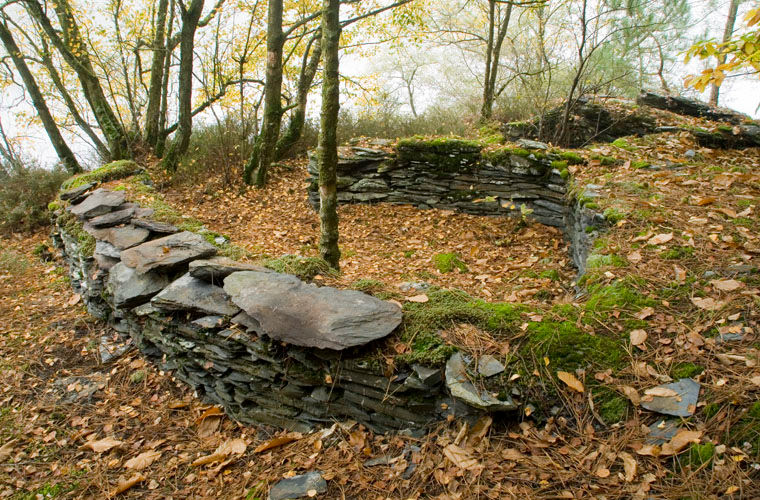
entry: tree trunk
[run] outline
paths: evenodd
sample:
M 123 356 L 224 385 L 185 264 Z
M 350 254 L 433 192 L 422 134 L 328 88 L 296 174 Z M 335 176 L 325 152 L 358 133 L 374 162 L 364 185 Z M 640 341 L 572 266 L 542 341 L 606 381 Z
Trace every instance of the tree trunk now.
M 733 33 L 739 5 L 742 0 L 731 0 L 729 11 L 724 30 L 722 41 L 724 43 L 731 39 Z M 713 83 L 711 86 L 711 91 L 709 100 L 709 104 L 717 107 L 719 98 L 719 87 Z M 718 66 L 724 64 L 726 59 L 725 55 L 718 57 Z
M 181 12 L 182 24 L 180 32 L 180 50 L 178 123 L 176 136 L 169 149 L 163 161 L 164 168 L 171 172 L 175 172 L 178 166 L 180 158 L 186 153 L 189 146 L 192 129 L 192 78 L 195 34 L 203 7 L 204 0 L 192 0 L 187 9 L 181 6 Z
M 176 47 L 176 42 L 173 41 L 172 32 L 175 16 L 175 0 L 171 0 L 169 8 L 169 20 L 167 27 L 166 54 L 164 60 L 163 78 L 161 86 L 161 103 L 160 107 L 157 143 L 154 152 L 158 158 L 162 158 L 165 150 L 168 133 L 166 130 L 166 125 L 168 110 L 168 103 L 169 83 L 171 63 L 171 55 Z
M 309 56 L 309 46 L 304 55 L 304 59 L 297 86 L 296 105 L 290 119 L 286 130 L 279 139 L 276 146 L 274 158 L 278 161 L 285 157 L 290 150 L 301 137 L 305 123 L 307 102 L 309 92 L 317 71 L 321 57 L 322 49 L 320 41 L 314 44 L 313 50 Z M 316 39 L 312 39 L 310 44 Z
M 513 6 L 511 2 L 507 4 L 506 11 L 504 18 L 501 18 L 501 9 L 496 9 L 496 0 L 489 0 L 489 32 L 487 44 L 486 72 L 484 80 L 484 87 L 483 100 L 481 112 L 481 121 L 485 122 L 490 120 L 492 116 L 493 105 L 496 95 L 496 84 L 499 66 L 501 49 L 509 26 Z M 498 31 L 496 31 L 497 20 L 498 22 Z
M 111 160 L 130 158 L 131 153 L 127 136 L 121 124 L 106 98 L 90 59 L 86 44 L 82 38 L 76 21 L 66 0 L 58 0 L 53 4 L 63 33 L 63 39 L 59 36 L 58 32 L 53 26 L 37 0 L 28 0 L 24 4 L 31 16 L 37 21 L 53 44 L 67 62 L 75 71 L 82 86 L 82 90 L 107 141 Z
M 282 114 L 281 96 L 282 88 L 282 58 L 284 39 L 282 24 L 283 0 L 269 0 L 269 5 L 267 25 L 267 54 L 266 77 L 264 92 L 264 113 L 261 133 L 257 140 L 258 144 L 250 158 L 244 170 L 244 181 L 248 184 L 252 184 L 260 188 L 265 186 L 267 174 L 267 169 L 273 161 L 281 124 Z
M 8 54 L 11 58 L 31 98 L 33 105 L 37 111 L 44 128 L 59 158 L 68 172 L 74 174 L 81 172 L 81 168 L 73 153 L 66 143 L 59 130 L 39 88 L 20 51 L 10 31 L 4 21 L 0 21 L 0 38 Z
M 322 92 L 321 120 L 318 152 L 319 166 L 320 220 L 321 231 L 320 240 L 320 256 L 334 268 L 338 269 L 340 260 L 337 205 L 337 129 L 339 105 L 339 45 L 341 30 L 339 19 L 339 10 L 340 0 L 323 0 L 322 23 L 322 51 L 324 58 L 324 74 Z
M 159 0 L 157 13 L 156 26 L 156 30 L 152 45 L 153 56 L 150 73 L 150 80 L 144 132 L 146 142 L 155 150 L 158 142 L 160 131 L 159 127 L 161 112 L 161 105 L 163 74 L 165 59 L 167 55 L 165 35 L 168 6 L 168 0 Z

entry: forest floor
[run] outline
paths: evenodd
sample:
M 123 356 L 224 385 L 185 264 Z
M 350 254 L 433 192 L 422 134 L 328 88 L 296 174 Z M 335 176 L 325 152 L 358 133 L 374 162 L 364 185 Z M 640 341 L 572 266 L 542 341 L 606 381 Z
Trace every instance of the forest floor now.
M 341 423 L 315 434 L 300 435 L 238 424 L 196 399 L 189 388 L 146 362 L 134 350 L 109 365 L 100 364 L 96 345 L 106 326 L 90 318 L 70 288 L 61 261 L 42 262 L 32 250 L 47 239 L 47 232 L 3 237 L 0 253 L 0 497 L 21 498 L 228 498 L 265 499 L 270 486 L 284 477 L 319 469 L 330 486 L 323 498 L 371 499 L 570 498 L 760 498 L 760 150 L 726 151 L 700 149 L 686 132 L 673 132 L 578 150 L 589 161 L 574 172 L 576 186 L 595 184 L 602 196 L 592 201 L 619 220 L 596 244 L 597 261 L 584 281 L 585 287 L 623 281 L 649 304 L 632 310 L 631 302 L 610 303 L 592 326 L 584 322 L 586 333 L 614 333 L 625 338 L 628 358 L 622 370 L 575 372 L 576 382 L 601 384 L 629 399 L 622 421 L 608 426 L 599 416 L 587 391 L 551 380 L 564 402 L 564 410 L 547 421 L 535 421 L 527 412 L 471 428 L 458 421 L 444 422 L 423 438 L 374 435 L 356 423 Z M 399 283 L 420 280 L 443 288 L 459 288 L 482 300 L 530 303 L 533 317 L 562 303 L 583 313 L 588 296 L 578 295 L 566 242 L 558 230 L 512 218 L 485 218 L 440 211 L 378 204 L 340 206 L 342 274 L 321 278 L 331 285 L 349 287 L 361 279 L 378 280 L 401 301 L 418 292 L 402 292 Z M 250 252 L 250 256 L 317 255 L 318 217 L 307 204 L 303 160 L 275 168 L 266 191 L 225 188 L 214 178 L 206 186 L 158 185 L 168 204 L 196 218 Z M 663 447 L 647 444 L 648 427 L 663 418 L 639 405 L 648 388 L 687 375 L 702 383 L 694 416 L 677 421 L 680 431 Z M 441 273 L 430 259 L 437 253 L 456 252 L 467 265 L 467 272 Z M 202 462 L 221 445 L 242 440 L 245 449 L 217 467 Z M 92 380 L 94 393 L 89 403 L 66 403 L 68 393 L 86 390 Z M 738 340 L 720 341 L 728 333 Z

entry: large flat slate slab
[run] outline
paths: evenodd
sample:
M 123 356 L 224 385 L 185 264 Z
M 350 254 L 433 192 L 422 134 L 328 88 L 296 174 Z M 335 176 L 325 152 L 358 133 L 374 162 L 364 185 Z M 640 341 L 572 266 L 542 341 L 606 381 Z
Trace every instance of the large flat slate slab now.
M 216 247 L 204 240 L 202 236 L 188 231 L 179 233 L 149 241 L 138 246 L 122 251 L 121 256 L 122 261 L 128 266 L 136 269 L 138 273 L 143 273 L 153 269 L 172 268 L 196 259 L 209 257 L 215 255 L 217 251 Z
M 134 269 L 126 266 L 122 261 L 112 267 L 109 272 L 108 285 L 107 285 L 113 296 L 114 305 L 118 307 L 132 307 L 145 302 L 169 284 L 169 279 L 165 276 L 156 272 L 139 273 Z
M 305 474 L 293 476 L 293 477 L 282 479 L 271 487 L 268 496 L 268 500 L 289 500 L 307 497 L 312 497 L 316 494 L 321 494 L 327 492 L 327 483 L 318 471 L 313 471 Z
M 123 204 L 125 200 L 125 192 L 121 191 L 111 191 L 100 188 L 94 191 L 81 202 L 78 204 L 70 207 L 70 212 L 78 217 L 87 219 L 108 213 L 117 207 Z
M 397 306 L 357 291 L 307 285 L 296 277 L 286 274 L 257 271 L 241 271 L 229 275 L 224 281 L 224 289 L 235 303 L 248 315 L 260 323 L 262 333 L 274 339 L 301 346 L 339 350 L 365 344 L 388 335 L 400 324 L 402 316 L 401 309 Z
M 135 206 L 120 206 L 117 210 L 98 216 L 92 218 L 89 222 L 93 227 L 109 227 L 114 226 L 128 222 L 132 217 L 135 211 Z
M 169 310 L 196 310 L 211 315 L 234 316 L 241 310 L 231 302 L 227 294 L 221 287 L 215 286 L 192 276 L 188 273 L 176 280 L 151 299 L 151 304 L 159 308 Z

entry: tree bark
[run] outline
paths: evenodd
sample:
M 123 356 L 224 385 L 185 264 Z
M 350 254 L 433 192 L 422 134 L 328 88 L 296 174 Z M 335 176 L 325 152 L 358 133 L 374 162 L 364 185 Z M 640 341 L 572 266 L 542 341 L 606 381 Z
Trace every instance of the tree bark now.
M 145 140 L 155 151 L 158 142 L 160 131 L 159 126 L 160 122 L 162 89 L 164 63 L 167 56 L 166 43 L 166 23 L 168 7 L 168 0 L 159 0 L 156 19 L 155 34 L 152 45 L 153 56 L 151 65 L 147 107 L 144 130 Z
M 111 160 L 130 158 L 131 154 L 129 143 L 126 133 L 104 94 L 102 87 L 91 62 L 87 46 L 82 37 L 80 31 L 67 0 L 56 0 L 53 5 L 62 29 L 63 38 L 61 38 L 40 5 L 37 0 L 27 0 L 24 4 L 30 14 L 39 24 L 47 36 L 69 65 L 74 69 L 81 84 L 83 93 L 91 108 L 100 128 L 108 143 Z
M 500 6 L 497 10 L 497 0 L 489 0 L 489 30 L 487 42 L 486 63 L 486 72 L 484 78 L 484 82 L 483 101 L 481 111 L 481 122 L 486 122 L 491 119 L 492 115 L 493 105 L 496 94 L 496 86 L 501 50 L 510 23 L 513 4 L 507 2 L 506 12 L 502 19 Z
M 178 123 L 176 136 L 169 149 L 163 161 L 164 168 L 171 172 L 175 172 L 178 166 L 180 158 L 186 153 L 189 146 L 192 129 L 192 78 L 195 34 L 203 7 L 204 0 L 192 0 L 187 8 L 180 2 L 180 11 L 182 22 L 180 33 L 180 50 Z
M 306 50 L 297 86 L 296 102 L 296 106 L 293 111 L 286 130 L 279 139 L 276 146 L 274 155 L 275 161 L 279 161 L 287 155 L 290 150 L 301 137 L 305 123 L 307 102 L 309 92 L 318 69 L 322 51 L 321 42 L 313 43 L 314 41 L 319 39 L 313 38 Z M 312 43 L 314 46 L 310 56 L 309 54 Z
M 283 48 L 285 39 L 282 26 L 283 6 L 283 0 L 269 0 L 269 5 L 267 25 L 267 54 L 266 77 L 264 92 L 264 113 L 261 133 L 257 140 L 257 144 L 244 170 L 244 182 L 260 188 L 266 184 L 267 172 L 268 168 L 273 161 L 281 124 L 282 114 L 281 94 L 282 90 L 282 62 Z
M 322 21 L 322 51 L 324 58 L 324 74 L 322 90 L 321 122 L 318 147 L 319 167 L 320 219 L 321 232 L 319 249 L 321 257 L 333 267 L 338 269 L 340 256 L 337 205 L 337 129 L 339 106 L 339 45 L 341 30 L 339 18 L 339 10 L 340 0 L 323 0 Z
M 733 33 L 739 5 L 742 0 L 731 0 L 729 11 L 724 30 L 722 41 L 724 43 L 731 39 Z M 711 86 L 711 91 L 709 99 L 709 104 L 713 106 L 718 106 L 720 88 L 713 83 Z M 726 55 L 718 56 L 718 65 L 724 64 L 726 59 Z
M 81 167 L 62 136 L 38 86 L 5 22 L 0 20 L 0 38 L 8 54 L 11 58 L 28 92 L 48 136 L 59 158 L 68 172 L 74 174 L 81 172 Z

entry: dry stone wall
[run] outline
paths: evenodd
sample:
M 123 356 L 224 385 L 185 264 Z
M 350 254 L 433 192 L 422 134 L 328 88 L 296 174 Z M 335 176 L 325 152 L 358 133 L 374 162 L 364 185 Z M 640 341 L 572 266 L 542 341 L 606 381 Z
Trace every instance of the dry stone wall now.
M 407 429 L 418 431 L 451 415 L 476 416 L 481 410 L 451 396 L 446 388 L 443 369 L 415 365 L 384 374 L 382 365 L 370 355 L 376 351 L 376 342 L 391 333 L 403 319 L 400 307 L 359 292 L 314 286 L 289 275 L 216 256 L 217 248 L 200 235 L 151 219 L 152 211 L 126 202 L 123 193 L 90 187 L 62 194 L 71 203 L 57 212 L 52 239 L 68 264 L 72 286 L 82 297 L 90 313 L 110 324 L 122 339 L 114 353 L 112 335 L 101 344 L 101 359 L 107 362 L 135 345 L 143 354 L 190 385 L 205 399 L 220 404 L 238 421 L 304 431 L 336 419 L 354 419 L 379 432 Z M 479 400 L 475 387 L 457 388 L 477 404 Z M 498 409 L 514 409 L 504 402 Z

